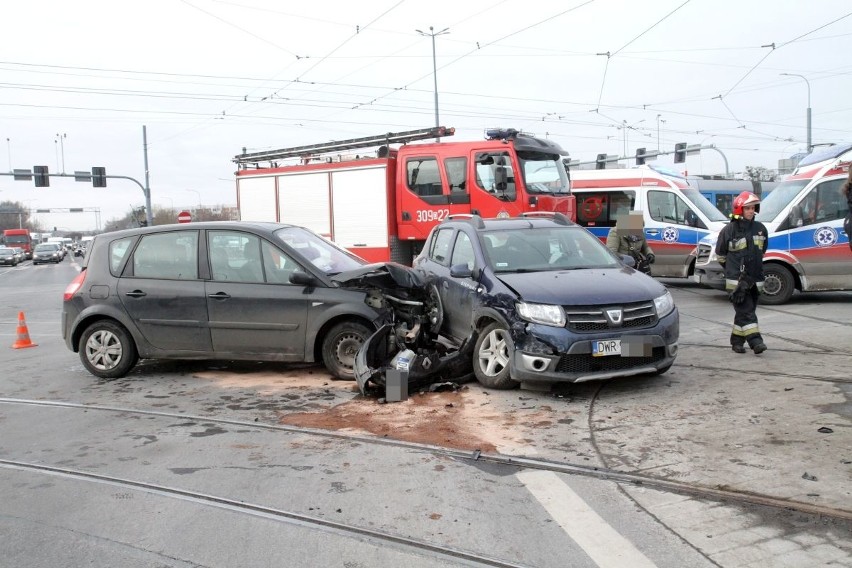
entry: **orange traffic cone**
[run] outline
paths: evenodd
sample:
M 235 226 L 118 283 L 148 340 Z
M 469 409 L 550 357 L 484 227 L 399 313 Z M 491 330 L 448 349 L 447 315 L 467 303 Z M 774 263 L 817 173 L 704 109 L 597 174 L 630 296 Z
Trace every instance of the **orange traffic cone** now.
M 12 348 L 17 349 L 37 346 L 30 339 L 27 326 L 25 320 L 23 311 L 20 311 L 18 318 L 18 324 L 16 332 L 17 336 L 16 340 L 12 347 Z

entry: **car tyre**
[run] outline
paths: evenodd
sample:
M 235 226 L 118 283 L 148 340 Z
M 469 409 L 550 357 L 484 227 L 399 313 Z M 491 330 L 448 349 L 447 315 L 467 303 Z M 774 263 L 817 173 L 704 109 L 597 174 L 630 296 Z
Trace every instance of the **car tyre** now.
M 491 323 L 479 335 L 475 344 L 473 366 L 476 379 L 483 385 L 489 388 L 501 390 L 508 390 L 516 387 L 520 384 L 510 378 L 510 363 L 514 347 L 508 330 L 501 323 Z
M 347 321 L 334 325 L 324 337 L 322 345 L 322 356 L 323 362 L 327 369 L 335 378 L 343 380 L 355 380 L 354 367 L 355 357 L 361 346 L 372 333 L 368 327 L 360 323 L 352 321 Z
M 84 366 L 92 374 L 98 377 L 108 379 L 119 378 L 125 375 L 136 363 L 138 359 L 138 354 L 134 341 L 126 329 L 114 321 L 102 320 L 94 323 L 87 327 L 80 337 L 79 346 L 79 355 Z
M 789 301 L 794 293 L 795 285 L 793 276 L 788 269 L 783 266 L 776 264 L 768 264 L 764 266 L 764 284 L 763 293 L 759 296 L 760 303 L 768 305 L 778 305 L 783 304 Z

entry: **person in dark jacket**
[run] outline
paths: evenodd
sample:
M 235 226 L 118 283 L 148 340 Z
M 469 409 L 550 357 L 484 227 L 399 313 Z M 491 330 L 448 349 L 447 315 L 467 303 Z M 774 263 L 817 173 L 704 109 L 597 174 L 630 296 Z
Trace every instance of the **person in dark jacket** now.
M 645 239 L 643 215 L 641 211 L 633 211 L 625 214 L 618 216 L 616 226 L 609 231 L 606 242 L 606 246 L 615 253 L 629 255 L 635 259 L 635 269 L 650 275 L 650 266 L 655 260 L 655 255 Z
M 720 232 L 716 245 L 716 254 L 724 269 L 726 284 L 735 312 L 734 322 L 730 340 L 733 351 L 745 354 L 745 342 L 751 347 L 755 354 L 760 354 L 767 349 L 759 330 L 756 308 L 759 295 L 763 288 L 763 257 L 768 245 L 768 233 L 766 227 L 754 218 L 759 208 L 760 199 L 751 192 L 744 191 L 734 199 L 731 220 Z

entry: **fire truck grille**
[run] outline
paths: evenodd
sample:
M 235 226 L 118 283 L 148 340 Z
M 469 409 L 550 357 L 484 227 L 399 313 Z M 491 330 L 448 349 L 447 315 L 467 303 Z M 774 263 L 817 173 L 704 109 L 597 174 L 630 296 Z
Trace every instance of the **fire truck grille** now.
M 654 347 L 650 357 L 628 357 L 614 356 L 594 357 L 590 354 L 582 354 L 572 355 L 566 354 L 561 357 L 556 367 L 556 373 L 588 373 L 626 370 L 659 362 L 665 358 L 665 347 Z
M 581 333 L 603 331 L 614 328 L 627 329 L 634 329 L 652 327 L 656 324 L 658 320 L 653 302 L 642 302 L 617 306 L 603 308 L 595 306 L 583 307 L 565 307 L 568 329 Z M 623 309 L 622 321 L 620 325 L 611 322 L 605 313 L 608 309 Z

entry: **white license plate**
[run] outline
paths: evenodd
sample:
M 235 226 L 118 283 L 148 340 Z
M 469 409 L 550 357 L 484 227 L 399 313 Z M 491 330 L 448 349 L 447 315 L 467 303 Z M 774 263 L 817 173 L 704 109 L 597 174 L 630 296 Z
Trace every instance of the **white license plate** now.
M 592 342 L 592 355 L 596 357 L 616 355 L 621 355 L 621 339 L 610 339 L 608 340 L 596 340 Z

